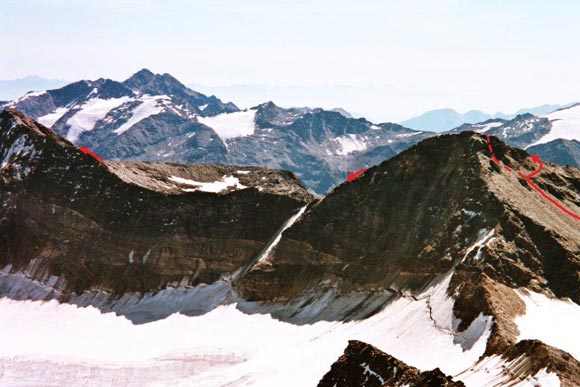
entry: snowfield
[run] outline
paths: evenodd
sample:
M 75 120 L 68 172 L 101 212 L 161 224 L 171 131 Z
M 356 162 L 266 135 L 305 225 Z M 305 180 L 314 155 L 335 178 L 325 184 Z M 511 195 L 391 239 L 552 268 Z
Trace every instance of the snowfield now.
M 489 122 L 491 123 L 479 124 L 473 125 L 473 127 L 477 129 L 474 130 L 479 133 L 484 133 L 490 130 L 490 129 L 502 126 L 504 124 L 501 122 Z
M 41 117 L 39 117 L 37 121 L 41 123 L 41 124 L 45 126 L 50 127 L 53 125 L 69 111 L 67 108 L 63 107 L 59 107 L 54 111 L 53 112 Z
M 570 140 L 580 140 L 580 105 L 576 105 L 571 107 L 556 111 L 544 116 L 550 120 L 552 125 L 550 132 L 528 147 L 549 142 L 560 138 Z
M 225 113 L 210 117 L 197 117 L 198 121 L 214 130 L 223 141 L 232 138 L 247 136 L 254 134 L 256 127 L 255 122 L 256 110 L 249 109 L 249 110 L 231 113 Z
M 550 298 L 541 294 L 529 291 L 523 292 L 518 290 L 518 294 L 525 303 L 526 307 L 526 314 L 516 317 L 515 322 L 520 332 L 518 340 L 531 339 L 537 339 L 547 344 L 568 352 L 577 359 L 580 359 L 580 335 L 578 332 L 580 325 L 580 305 L 570 301 L 564 301 Z
M 164 95 L 152 96 L 148 95 L 143 95 L 139 100 L 142 102 L 132 111 L 131 116 L 126 122 L 116 129 L 113 132 L 119 135 L 127 131 L 132 127 L 143 120 L 151 116 L 156 115 L 164 111 L 167 103 L 171 102 L 171 97 Z
M 465 332 L 457 334 L 452 330 L 457 323 L 452 314 L 453 301 L 446 293 L 451 274 L 416 299 L 404 297 L 391 302 L 384 310 L 365 320 L 353 322 L 322 322 L 306 325 L 295 325 L 279 321 L 266 314 L 245 314 L 237 309 L 235 304 L 222 305 L 203 315 L 195 317 L 174 314 L 164 319 L 136 326 L 127 319 L 111 313 L 103 314 L 93 307 L 82 308 L 55 302 L 12 301 L 3 297 L 0 301 L 0 385 L 64 384 L 77 386 L 126 384 L 137 386 L 174 385 L 195 386 L 250 385 L 315 385 L 342 353 L 350 339 L 365 341 L 423 370 L 439 367 L 447 374 L 458 374 L 474 365 L 483 353 L 493 324 L 490 317 L 480 315 Z
M 122 98 L 103 99 L 97 98 L 93 98 L 89 100 L 84 104 L 80 106 L 80 111 L 67 120 L 67 124 L 69 127 L 66 137 L 69 141 L 74 142 L 77 140 L 82 132 L 89 131 L 93 129 L 97 121 L 103 119 L 112 110 L 120 106 L 124 103 L 129 101 L 130 97 L 120 97 Z

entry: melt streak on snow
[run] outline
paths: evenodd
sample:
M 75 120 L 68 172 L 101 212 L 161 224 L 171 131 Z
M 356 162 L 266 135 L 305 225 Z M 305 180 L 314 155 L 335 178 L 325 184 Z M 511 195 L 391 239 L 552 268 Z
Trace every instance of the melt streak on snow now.
M 560 381 L 557 375 L 549 372 L 545 369 L 541 369 L 538 373 L 532 376 L 528 376 L 524 379 L 515 381 L 512 374 L 506 372 L 506 370 L 513 369 L 517 369 L 520 361 L 527 361 L 524 356 L 508 362 L 499 356 L 496 355 L 485 358 L 470 370 L 454 377 L 469 386 L 493 386 L 498 387 L 502 386 L 517 387 L 529 387 L 533 386 L 544 387 L 560 387 Z
M 51 302 L 14 301 L 0 297 L 0 372 L 0 384 L 8 384 L 11 378 L 20 382 L 49 384 L 64 378 L 69 385 L 84 385 L 89 371 L 92 384 L 109 384 L 129 378 L 132 385 L 160 385 L 221 386 L 230 383 L 237 385 L 315 385 L 344 350 L 350 338 L 367 342 L 422 370 L 439 367 L 447 374 L 457 374 L 471 367 L 483 353 L 491 330 L 491 318 L 484 317 L 475 323 L 485 326 L 478 337 L 469 337 L 469 348 L 456 343 L 452 328 L 454 321 L 452 310 L 453 301 L 445 294 L 451 277 L 451 273 L 416 299 L 403 297 L 392 302 L 381 312 L 365 320 L 353 322 L 322 322 L 299 326 L 275 320 L 270 315 L 260 314 L 247 315 L 238 310 L 234 304 L 221 306 L 201 316 L 189 317 L 176 313 L 166 319 L 135 326 L 126 319 L 112 314 L 102 314 L 93 307 L 79 308 L 73 305 Z M 146 370 L 155 369 L 155 374 Z
M 518 291 L 518 295 L 525 302 L 526 308 L 525 314 L 516 318 L 515 322 L 520 332 L 518 340 L 531 339 L 537 339 L 547 344 L 568 352 L 577 359 L 580 359 L 580 305 L 570 301 L 564 301 L 550 298 L 541 294 L 529 291 L 524 292 Z
M 256 126 L 255 124 L 256 110 L 250 110 L 231 113 L 225 113 L 210 117 L 205 117 L 199 116 L 197 121 L 213 129 L 223 141 L 232 138 L 247 136 L 254 134 Z
M 93 129 L 97 121 L 105 118 L 108 113 L 115 108 L 119 107 L 130 99 L 129 97 L 122 97 L 120 98 L 104 99 L 96 98 L 92 98 L 80 107 L 81 110 L 67 120 L 67 124 L 69 127 L 66 137 L 69 141 L 74 142 L 77 140 L 82 132 L 89 131 Z
M 528 147 L 549 142 L 560 138 L 570 140 L 580 140 L 580 105 L 556 111 L 544 116 L 550 120 L 552 126 L 550 132 Z

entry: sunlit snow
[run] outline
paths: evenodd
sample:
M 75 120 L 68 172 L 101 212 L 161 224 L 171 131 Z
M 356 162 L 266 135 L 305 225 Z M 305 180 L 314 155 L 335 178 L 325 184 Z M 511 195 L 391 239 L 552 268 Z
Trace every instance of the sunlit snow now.
M 564 301 L 547 297 L 541 294 L 529 291 L 524 292 L 518 291 L 518 294 L 526 304 L 526 310 L 525 314 L 516 318 L 515 322 L 520 332 L 518 340 L 531 339 L 537 339 L 547 344 L 568 352 L 573 355 L 576 359 L 580 359 L 580 336 L 579 332 L 580 322 L 580 305 L 570 301 Z
M 337 137 L 333 140 L 338 144 L 338 146 L 335 153 L 338 155 L 346 155 L 357 151 L 361 151 L 367 149 L 366 143 L 360 139 L 354 134 L 348 134 L 346 135 Z
M 484 133 L 493 128 L 495 128 L 503 125 L 503 123 L 501 122 L 492 122 L 488 123 L 482 124 L 477 124 L 473 125 L 474 130 L 479 133 Z
M 183 191 L 186 192 L 193 192 L 197 191 L 218 193 L 228 189 L 234 189 L 238 190 L 248 188 L 240 183 L 238 178 L 231 176 L 224 176 L 221 180 L 212 182 L 201 182 L 189 179 L 187 179 L 175 176 L 170 176 L 168 180 L 178 183 L 192 186 L 196 186 L 196 188 L 184 188 Z
M 255 130 L 255 124 L 256 110 L 249 109 L 244 111 L 229 113 L 225 113 L 210 117 L 205 117 L 199 116 L 198 121 L 214 130 L 222 140 L 239 137 L 248 136 L 254 134 Z
M 67 120 L 67 124 L 69 127 L 66 138 L 74 143 L 79 137 L 82 132 L 93 130 L 96 122 L 106 117 L 107 114 L 113 109 L 121 105 L 129 100 L 129 97 L 122 97 L 120 98 L 105 99 L 95 98 L 90 99 L 80 107 L 80 109 L 77 113 Z
M 524 356 L 508 361 L 499 356 L 495 355 L 483 359 L 475 366 L 459 375 L 455 375 L 454 378 L 463 382 L 468 386 L 478 386 L 485 387 L 489 386 L 530 387 L 534 386 L 543 387 L 560 387 L 560 381 L 557 375 L 549 372 L 545 368 L 538 371 L 535 375 L 531 375 L 524 378 L 515 380 L 511 370 L 520 368 L 517 364 L 530 361 Z
M 48 127 L 50 127 L 53 125 L 69 111 L 67 108 L 63 107 L 59 107 L 54 111 L 44 116 L 38 118 L 38 122 Z
M 445 294 L 451 276 L 447 275 L 440 283 L 416 298 L 399 298 L 373 317 L 357 322 L 320 322 L 308 325 L 295 325 L 279 321 L 263 314 L 246 315 L 233 305 L 221 306 L 202 316 L 188 317 L 177 314 L 162 320 L 135 326 L 124 318 L 111 314 L 102 314 L 92 307 L 82 308 L 53 301 L 43 302 L 0 300 L 0 369 L 10 370 L 0 377 L 0 384 L 11 378 L 19 378 L 20 382 L 49 384 L 64 377 L 68 385 L 82 385 L 89 373 L 93 384 L 130 380 L 133 385 L 161 385 L 220 386 L 230 383 L 237 385 L 315 385 L 343 351 L 351 338 L 370 343 L 412 365 L 424 370 L 440 367 L 445 373 L 456 374 L 472 366 L 484 352 L 492 323 L 488 316 L 478 320 L 485 328 L 465 351 L 453 335 L 453 301 Z
M 153 96 L 145 95 L 140 98 L 141 103 L 137 107 L 133 109 L 131 117 L 126 122 L 113 131 L 118 135 L 122 134 L 141 121 L 151 116 L 161 113 L 165 108 L 165 103 L 171 101 L 171 97 L 164 95 Z
M 542 137 L 538 141 L 528 146 L 530 147 L 535 145 L 547 143 L 560 138 L 563 139 L 571 140 L 575 139 L 580 141 L 580 105 L 556 111 L 544 116 L 550 120 L 552 125 L 550 132 Z

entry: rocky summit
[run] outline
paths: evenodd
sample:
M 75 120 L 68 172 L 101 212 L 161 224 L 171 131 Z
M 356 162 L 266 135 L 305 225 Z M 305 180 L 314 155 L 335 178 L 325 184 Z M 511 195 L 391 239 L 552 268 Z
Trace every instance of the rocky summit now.
M 509 147 L 490 136 L 490 144 L 483 135 L 466 132 L 458 135 L 446 135 L 428 139 L 375 167 L 369 169 L 352 183 L 345 183 L 308 209 L 302 218 L 284 233 L 280 242 L 263 263 L 253 268 L 241 285 L 248 297 L 269 300 L 289 297 L 325 284 L 343 291 L 378 289 L 401 292 L 421 290 L 435 278 L 454 268 L 483 274 L 507 286 L 526 286 L 534 290 L 580 301 L 577 284 L 580 265 L 580 222 L 543 197 L 521 176 L 531 174 L 539 167 L 526 152 Z M 541 172 L 532 178 L 533 183 L 571 212 L 580 214 L 580 172 L 572 168 L 545 163 Z
M 467 131 L 428 138 L 380 164 L 363 171 L 322 198 L 313 197 L 291 172 L 248 166 L 111 161 L 94 149 L 78 147 L 52 130 L 11 108 L 0 114 L 0 303 L 7 313 L 0 315 L 3 339 L 10 348 L 10 364 L 0 361 L 0 375 L 24 375 L 32 385 L 47 377 L 38 370 L 55 367 L 60 371 L 48 378 L 58 384 L 82 381 L 88 371 L 102 379 L 126 383 L 163 383 L 168 377 L 208 384 L 312 385 L 443 386 L 578 385 L 580 374 L 577 327 L 580 316 L 580 169 L 553 164 L 505 144 L 494 136 Z M 40 354 L 29 358 L 22 348 L 33 348 L 39 354 L 70 350 L 70 343 L 83 338 L 100 334 L 98 342 L 87 340 L 84 351 L 95 358 L 49 363 Z M 124 347 L 141 349 L 124 355 L 114 366 L 99 361 L 100 346 L 112 341 Z M 68 339 L 54 343 L 49 334 L 66 320 Z M 11 317 L 42 313 L 42 319 L 20 319 L 20 324 L 6 324 Z M 315 135 L 307 124 L 294 130 L 305 139 Z M 13 334 L 27 344 L 10 344 Z

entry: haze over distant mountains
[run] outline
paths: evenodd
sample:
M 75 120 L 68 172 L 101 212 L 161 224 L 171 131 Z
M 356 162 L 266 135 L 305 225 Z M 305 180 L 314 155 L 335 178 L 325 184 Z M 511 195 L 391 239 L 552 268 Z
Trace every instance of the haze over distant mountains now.
M 573 103 L 563 105 L 551 104 L 546 104 L 529 108 L 523 108 L 512 114 L 507 114 L 499 112 L 492 115 L 478 110 L 471 110 L 462 114 L 450 108 L 438 109 L 426 112 L 420 115 L 401 122 L 401 125 L 417 130 L 441 132 L 453 129 L 464 124 L 472 124 L 492 119 L 505 119 L 510 120 L 521 114 L 529 113 L 538 116 L 547 114 L 559 109 L 573 105 Z
M 31 91 L 40 91 L 59 88 L 67 84 L 68 82 L 56 79 L 49 79 L 34 75 L 30 75 L 23 78 L 7 80 L 0 80 L 0 99 L 5 101 L 17 98 Z

